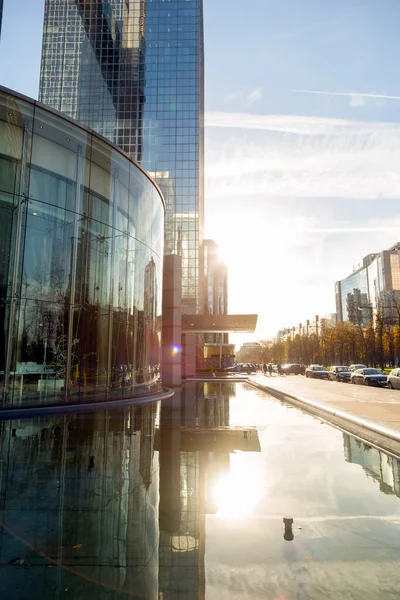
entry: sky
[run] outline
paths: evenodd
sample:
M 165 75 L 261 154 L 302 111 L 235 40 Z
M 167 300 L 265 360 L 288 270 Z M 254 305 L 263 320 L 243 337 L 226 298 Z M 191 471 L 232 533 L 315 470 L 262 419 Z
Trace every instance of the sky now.
M 274 336 L 279 330 L 335 311 L 334 282 L 350 274 L 367 254 L 387 248 L 400 239 L 400 82 L 398 65 L 400 53 L 400 3 L 396 0 L 278 0 L 253 0 L 246 6 L 242 0 L 224 0 L 204 0 L 206 65 L 206 193 L 205 234 L 221 245 L 221 254 L 229 266 L 229 309 L 231 313 L 259 313 L 258 328 L 254 336 L 233 336 L 236 343 Z M 0 83 L 37 98 L 44 0 L 5 0 L 2 40 L 0 47 Z

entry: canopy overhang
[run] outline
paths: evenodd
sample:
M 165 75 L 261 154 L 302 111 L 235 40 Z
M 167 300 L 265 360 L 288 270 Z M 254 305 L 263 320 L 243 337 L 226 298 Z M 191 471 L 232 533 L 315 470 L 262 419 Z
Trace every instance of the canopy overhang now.
M 254 314 L 250 315 L 190 315 L 182 314 L 182 332 L 186 333 L 190 332 L 195 333 L 254 333 L 257 323 L 258 315 Z

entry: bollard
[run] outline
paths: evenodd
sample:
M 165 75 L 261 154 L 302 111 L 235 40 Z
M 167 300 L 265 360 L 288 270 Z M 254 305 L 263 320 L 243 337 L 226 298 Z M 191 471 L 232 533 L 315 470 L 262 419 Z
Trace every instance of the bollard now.
M 285 541 L 292 541 L 294 540 L 293 527 L 293 522 L 294 522 L 293 518 L 285 517 L 284 516 L 283 521 L 285 530 L 284 531 L 284 536 L 283 536 Z

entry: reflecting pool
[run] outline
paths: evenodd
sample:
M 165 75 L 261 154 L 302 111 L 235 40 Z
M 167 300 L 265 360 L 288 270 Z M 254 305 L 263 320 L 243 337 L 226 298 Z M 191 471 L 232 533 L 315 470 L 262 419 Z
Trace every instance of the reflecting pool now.
M 172 400 L 106 411 L 0 422 L 0 597 L 13 600 L 67 598 L 83 600 L 142 598 L 165 600 L 196 599 L 214 600 L 390 599 L 400 597 L 400 462 L 244 384 L 211 382 L 187 384 Z

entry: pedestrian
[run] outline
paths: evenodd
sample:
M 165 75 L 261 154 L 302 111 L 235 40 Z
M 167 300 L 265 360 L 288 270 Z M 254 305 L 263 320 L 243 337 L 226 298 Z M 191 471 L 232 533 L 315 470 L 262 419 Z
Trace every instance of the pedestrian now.
M 267 370 L 267 366 L 264 362 L 263 366 L 263 370 L 262 368 L 264 375 L 265 376 L 266 376 Z
M 280 376 L 282 373 L 282 369 L 281 364 L 282 363 L 278 362 L 277 367 L 278 376 Z
M 268 367 L 269 376 L 272 377 L 273 375 L 273 371 L 272 364 L 269 364 Z

